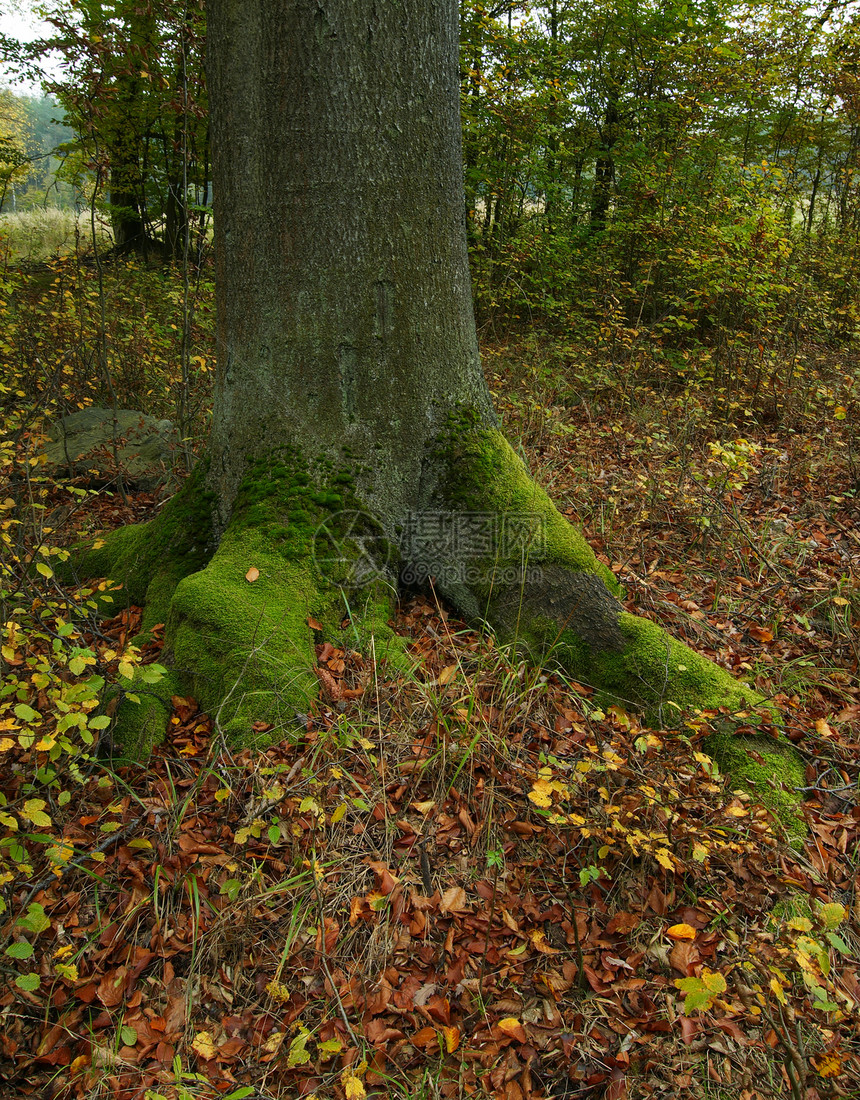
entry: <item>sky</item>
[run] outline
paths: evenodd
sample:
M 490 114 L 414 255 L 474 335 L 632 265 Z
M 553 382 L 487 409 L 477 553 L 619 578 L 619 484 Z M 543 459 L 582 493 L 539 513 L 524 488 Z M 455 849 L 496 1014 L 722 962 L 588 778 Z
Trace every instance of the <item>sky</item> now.
M 27 0 L 0 0 L 0 32 L 23 41 L 30 41 L 50 32 L 50 26 L 35 17 Z M 7 86 L 19 94 L 40 95 L 41 89 L 38 83 L 27 81 L 20 81 L 0 61 L 0 86 Z M 57 67 L 48 65 L 51 72 L 58 72 Z

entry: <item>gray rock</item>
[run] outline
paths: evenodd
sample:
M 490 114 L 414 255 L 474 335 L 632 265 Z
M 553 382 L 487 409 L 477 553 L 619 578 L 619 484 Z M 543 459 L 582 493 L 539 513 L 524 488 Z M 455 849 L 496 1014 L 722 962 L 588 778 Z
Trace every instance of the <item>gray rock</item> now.
M 116 415 L 109 409 L 90 407 L 65 417 L 51 426 L 45 452 L 51 465 L 64 470 L 72 476 L 90 476 L 94 481 L 107 482 L 114 480 L 117 472 L 114 460 L 114 439 L 117 440 L 116 455 L 125 483 L 142 490 L 151 491 L 169 480 L 174 463 L 174 452 L 178 443 L 178 434 L 171 421 L 157 419 L 135 410 L 117 410 Z

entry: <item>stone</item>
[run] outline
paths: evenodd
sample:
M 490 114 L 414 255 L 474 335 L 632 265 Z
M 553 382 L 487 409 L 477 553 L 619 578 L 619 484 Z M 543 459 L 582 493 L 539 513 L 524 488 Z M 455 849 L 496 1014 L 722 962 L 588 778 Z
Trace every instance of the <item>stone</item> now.
M 116 440 L 116 457 L 126 485 L 145 491 L 152 491 L 170 480 L 174 462 L 174 454 L 179 441 L 177 432 L 171 420 L 160 420 L 138 411 L 123 409 L 115 411 L 96 407 L 89 407 L 64 417 L 50 426 L 45 451 L 51 466 L 65 471 L 70 476 L 89 478 L 92 483 L 105 484 L 115 480 L 118 473 L 114 456 L 114 440 Z

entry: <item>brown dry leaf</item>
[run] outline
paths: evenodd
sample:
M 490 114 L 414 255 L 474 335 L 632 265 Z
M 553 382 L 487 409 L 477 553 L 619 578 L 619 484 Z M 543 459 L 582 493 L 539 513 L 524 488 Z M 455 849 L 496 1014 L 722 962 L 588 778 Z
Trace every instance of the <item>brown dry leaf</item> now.
M 393 874 L 386 864 L 380 861 L 372 861 L 368 860 L 367 863 L 375 873 L 377 877 L 377 891 L 384 896 L 390 895 L 400 881 L 398 877 Z
M 438 681 L 439 685 L 446 685 L 454 679 L 458 668 L 457 663 L 444 667 L 439 676 Z
M 98 984 L 97 995 L 102 1004 L 107 1008 L 115 1007 L 120 1004 L 123 998 L 124 990 L 127 974 L 127 969 L 121 966 L 114 971 L 105 973 Z
M 323 626 L 319 621 L 312 617 L 308 617 L 306 621 L 308 626 L 313 630 L 318 631 L 323 631 Z
M 687 941 L 679 941 L 675 945 L 669 955 L 669 960 L 673 968 L 686 977 L 692 975 L 692 967 L 700 961 L 700 955 L 695 945 Z
M 610 920 L 607 925 L 606 932 L 610 935 L 618 933 L 623 934 L 633 930 L 641 922 L 641 916 L 622 911 L 615 914 Z
M 259 569 L 255 566 L 250 567 L 245 575 L 245 579 L 250 583 L 255 582 L 259 578 L 260 574 Z
M 442 913 L 457 912 L 464 912 L 469 910 L 466 894 L 462 887 L 454 886 L 446 890 L 442 896 L 440 903 L 440 909 Z

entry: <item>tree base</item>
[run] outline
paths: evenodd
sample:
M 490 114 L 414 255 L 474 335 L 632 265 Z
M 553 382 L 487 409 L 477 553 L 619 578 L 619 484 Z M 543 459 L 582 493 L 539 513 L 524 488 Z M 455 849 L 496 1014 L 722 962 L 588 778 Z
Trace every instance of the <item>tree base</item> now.
M 362 651 L 373 636 L 376 653 L 407 669 L 404 641 L 388 626 L 396 595 L 393 564 L 415 579 L 427 579 L 474 624 L 486 624 L 530 659 L 596 689 L 598 699 L 643 711 L 651 722 L 672 727 L 696 710 L 746 715 L 767 705 L 761 695 L 654 624 L 624 611 L 619 583 L 555 507 L 498 431 L 457 422 L 435 452 L 431 503 L 401 531 L 402 557 L 361 507 L 350 468 L 321 461 L 312 466 L 286 447 L 255 463 L 243 481 L 226 530 L 215 547 L 212 495 L 207 493 L 202 465 L 153 522 L 117 531 L 80 557 L 81 571 L 88 576 L 109 576 L 123 584 L 129 601 L 144 604 L 144 635 L 159 623 L 165 623 L 165 660 L 175 672 L 172 686 L 196 697 L 232 744 L 281 740 L 307 712 L 319 689 L 314 645 L 325 640 L 338 647 Z M 792 747 L 767 737 L 742 739 L 720 734 L 709 743 L 720 766 L 774 809 L 789 829 L 797 827 L 802 768 Z M 127 753 L 145 754 L 170 695 L 152 692 L 142 710 L 122 704 L 114 738 Z M 438 537 L 442 530 L 471 532 L 474 541 Z M 337 553 L 320 558 L 320 531 Z M 355 566 L 366 558 L 373 547 L 372 569 L 357 573 Z

